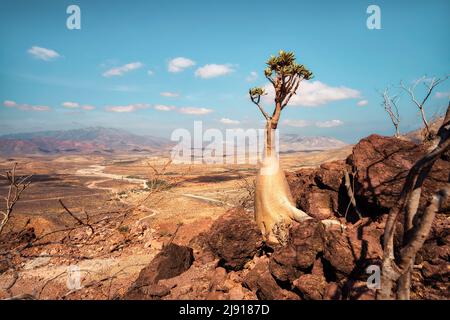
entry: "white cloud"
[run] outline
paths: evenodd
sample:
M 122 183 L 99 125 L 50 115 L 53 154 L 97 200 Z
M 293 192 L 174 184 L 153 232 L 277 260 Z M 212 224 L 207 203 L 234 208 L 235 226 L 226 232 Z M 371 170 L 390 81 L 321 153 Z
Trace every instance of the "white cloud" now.
M 221 118 L 220 121 L 222 124 L 231 125 L 236 125 L 240 124 L 240 121 L 234 120 L 227 118 Z
M 104 78 L 105 77 L 118 76 L 124 75 L 123 74 L 133 70 L 139 69 L 139 68 L 143 67 L 143 64 L 140 62 L 132 62 L 119 67 L 117 67 L 110 69 L 103 73 Z
M 173 73 L 180 72 L 187 68 L 194 66 L 196 64 L 194 61 L 187 58 L 182 57 L 178 57 L 169 61 L 168 66 L 168 71 Z
M 343 121 L 339 120 L 331 120 L 327 121 L 320 121 L 316 122 L 316 126 L 322 128 L 327 128 L 339 126 L 343 125 Z
M 287 119 L 283 121 L 283 124 L 288 126 L 301 128 L 304 127 L 310 126 L 312 124 L 308 121 L 304 120 L 295 120 Z
M 106 107 L 106 111 L 120 113 L 124 113 L 133 112 L 142 109 L 146 109 L 150 107 L 150 105 L 148 104 L 129 104 L 131 105 L 115 106 L 108 106 Z
M 78 108 L 79 106 L 79 104 L 75 102 L 66 102 L 62 103 L 62 106 L 66 108 Z
M 248 82 L 252 82 L 256 80 L 258 77 L 258 76 L 257 72 L 253 71 L 249 73 L 251 74 L 250 75 L 246 77 L 246 81 Z
M 52 110 L 51 109 L 51 108 L 47 106 L 41 105 L 38 105 L 34 106 L 30 106 L 31 109 L 29 110 L 36 111 L 44 111 L 44 112 Z
M 89 111 L 94 110 L 95 108 L 95 106 L 89 105 L 83 105 L 81 108 L 84 110 Z
M 57 58 L 60 57 L 59 53 L 51 49 L 43 48 L 44 47 L 32 46 L 28 51 L 29 54 L 38 59 L 46 61 L 49 61 Z
M 51 109 L 49 106 L 41 105 L 18 104 L 14 101 L 8 100 L 5 100 L 3 103 L 4 106 L 10 108 L 16 108 L 20 110 L 27 111 L 35 111 L 39 112 L 46 111 L 51 111 Z
M 162 111 L 170 111 L 175 109 L 177 108 L 173 106 L 163 105 L 155 105 L 154 108 L 155 110 Z
M 231 65 L 209 64 L 208 64 L 199 68 L 195 71 L 195 75 L 198 77 L 204 78 L 205 79 L 217 77 L 226 75 L 232 72 L 234 72 Z
M 160 95 L 166 97 L 175 98 L 173 97 L 178 97 L 179 95 L 179 93 L 173 92 L 161 92 Z
M 314 107 L 335 101 L 350 99 L 355 99 L 360 97 L 360 91 L 342 86 L 338 87 L 333 87 L 319 81 L 302 81 L 297 91 L 297 94 L 290 99 L 289 105 L 294 106 Z M 268 94 L 264 96 L 264 101 L 272 103 L 274 99 L 274 91 L 273 86 L 269 83 L 264 88 Z
M 436 92 L 435 97 L 440 99 L 441 98 L 450 98 L 450 92 Z
M 357 102 L 357 106 L 366 106 L 368 104 L 368 100 L 361 100 Z
M 148 69 L 147 74 L 150 76 L 154 75 L 154 71 L 150 70 L 149 71 Z
M 109 90 L 113 91 L 122 92 L 136 92 L 141 91 L 141 88 L 139 86 L 127 85 L 117 85 L 109 88 Z
M 5 100 L 3 104 L 4 104 L 5 107 L 13 107 L 17 106 L 17 103 L 14 101 L 9 100 Z
M 213 112 L 213 110 L 211 109 L 206 108 L 188 107 L 184 107 L 186 108 L 181 108 L 179 111 L 180 113 L 194 115 L 204 115 Z

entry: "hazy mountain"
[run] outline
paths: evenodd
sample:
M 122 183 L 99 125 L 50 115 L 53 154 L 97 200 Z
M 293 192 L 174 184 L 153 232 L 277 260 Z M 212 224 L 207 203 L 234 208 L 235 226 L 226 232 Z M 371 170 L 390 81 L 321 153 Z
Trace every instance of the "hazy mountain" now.
M 335 149 L 343 147 L 347 145 L 346 143 L 337 139 L 330 137 L 321 136 L 317 136 L 307 137 L 296 134 L 285 134 L 280 136 L 279 142 L 280 144 L 280 152 L 308 151 L 321 150 L 326 150 Z
M 163 138 L 135 135 L 124 130 L 99 127 L 92 127 L 88 128 L 62 131 L 48 131 L 25 133 L 11 134 L 0 136 L 0 154 L 4 155 L 17 154 L 46 154 L 69 153 L 109 153 L 132 152 L 153 152 L 163 150 L 169 146 L 169 141 Z
M 0 155 L 7 155 L 55 154 L 66 153 L 81 154 L 96 153 L 104 154 L 123 153 L 153 153 L 167 150 L 175 143 L 166 139 L 157 137 L 136 135 L 124 130 L 118 129 L 98 127 L 89 127 L 91 128 L 55 131 L 46 131 L 26 133 L 11 134 L 0 136 Z M 305 137 L 294 134 L 285 134 L 280 137 L 280 151 L 285 152 L 300 151 L 327 150 L 346 146 L 345 143 L 334 138 L 318 136 L 314 137 Z

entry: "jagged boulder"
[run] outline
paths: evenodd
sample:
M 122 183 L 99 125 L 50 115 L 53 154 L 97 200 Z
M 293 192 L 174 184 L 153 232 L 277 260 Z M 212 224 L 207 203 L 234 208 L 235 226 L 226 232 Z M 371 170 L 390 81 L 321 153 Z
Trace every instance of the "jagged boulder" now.
M 281 288 L 276 281 L 272 275 L 269 269 L 269 263 L 268 259 L 260 259 L 253 269 L 249 272 L 244 279 L 244 285 L 249 289 L 255 293 L 259 300 L 297 300 L 301 298 L 294 293 L 288 290 Z
M 185 246 L 181 246 L 171 243 L 163 248 L 147 266 L 142 269 L 138 277 L 123 298 L 126 299 L 158 299 L 170 293 L 170 290 L 166 287 L 158 283 L 159 280 L 172 278 L 177 276 L 189 269 L 194 260 L 193 251 L 191 248 Z
M 294 223 L 290 230 L 288 245 L 281 247 L 277 247 L 271 257 L 269 266 L 272 274 L 278 281 L 287 281 L 292 282 L 313 265 L 316 260 L 318 253 L 323 250 L 324 232 L 325 232 L 324 227 L 318 220 L 308 220 L 300 224 Z
M 254 220 L 254 216 L 242 209 L 238 208 L 229 211 L 217 219 L 210 229 L 207 240 L 210 249 L 215 255 L 221 259 L 220 264 L 227 269 L 237 270 L 242 269 L 246 262 L 250 261 L 261 248 L 263 244 L 263 239 L 261 233 Z
M 345 210 L 345 203 L 348 203 L 348 198 L 345 192 L 344 182 L 343 178 L 346 165 L 344 161 L 341 160 L 323 164 L 318 169 L 303 169 L 295 173 L 291 173 L 287 175 L 292 194 L 298 208 L 302 209 L 314 218 L 321 220 L 328 219 L 336 215 Z
M 356 173 L 355 188 L 355 194 L 359 203 L 365 206 L 366 214 L 380 215 L 387 212 L 397 201 L 405 181 L 405 177 L 412 166 L 422 157 L 427 153 L 426 146 L 422 145 L 418 145 L 409 141 L 390 137 L 386 137 L 374 134 L 362 140 L 354 146 L 352 154 L 348 157 L 347 162 L 353 169 Z M 419 208 L 423 208 L 433 193 L 445 186 L 449 179 L 450 163 L 448 160 L 439 159 L 434 165 L 422 188 L 422 195 Z M 446 208 L 449 209 L 447 204 Z
M 294 286 L 300 291 L 302 296 L 306 299 L 311 300 L 322 300 L 326 292 L 327 287 L 327 283 L 325 277 L 323 276 L 312 274 L 304 274 L 294 281 Z

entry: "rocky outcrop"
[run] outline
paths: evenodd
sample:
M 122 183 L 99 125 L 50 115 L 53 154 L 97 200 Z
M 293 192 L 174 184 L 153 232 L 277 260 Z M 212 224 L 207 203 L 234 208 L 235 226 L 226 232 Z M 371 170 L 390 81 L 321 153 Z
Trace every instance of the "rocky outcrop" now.
M 376 135 L 372 135 L 361 140 L 353 149 L 352 154 L 348 157 L 347 162 L 353 169 L 356 173 L 355 188 L 355 193 L 358 198 L 360 204 L 364 206 L 368 215 L 379 215 L 388 211 L 396 202 L 404 184 L 406 176 L 409 170 L 426 152 L 426 146 L 422 145 L 418 145 L 409 141 L 395 138 Z M 449 182 L 450 164 L 448 160 L 439 159 L 434 165 L 422 188 L 422 195 L 419 208 L 423 208 L 433 193 L 445 186 Z
M 242 209 L 235 209 L 226 213 L 217 219 L 211 228 L 207 236 L 207 242 L 211 251 L 221 259 L 220 264 L 224 267 L 231 270 L 237 270 L 242 269 L 246 262 L 250 261 L 253 257 L 261 248 L 263 243 L 261 233 L 254 220 L 253 215 Z
M 256 265 L 247 275 L 244 280 L 244 285 L 252 291 L 256 293 L 258 299 L 263 300 L 297 300 L 301 298 L 294 293 L 288 290 L 281 288 L 276 281 L 271 273 L 269 269 L 269 263 L 268 259 L 260 259 Z
M 144 269 L 127 297 L 132 298 L 171 299 L 295 299 L 318 300 L 353 299 L 366 300 L 375 298 L 375 291 L 368 288 L 366 268 L 370 265 L 380 265 L 383 256 L 382 241 L 387 212 L 397 199 L 408 170 L 425 152 L 424 147 L 403 140 L 373 135 L 357 143 L 347 161 L 336 161 L 324 164 L 316 169 L 305 169 L 288 175 L 292 193 L 298 207 L 315 218 L 301 223 L 293 222 L 289 229 L 289 235 L 285 246 L 265 244 L 252 215 L 242 209 L 231 210 L 217 219 L 208 232 L 202 233 L 191 242 L 197 258 L 191 268 L 192 252 L 187 248 L 172 248 L 172 257 L 158 256 Z M 430 235 L 417 257 L 412 278 L 412 297 L 429 299 L 448 298 L 450 239 L 447 208 L 445 212 L 437 214 Z M 447 182 L 450 169 L 448 159 L 444 158 L 437 161 L 424 188 L 424 195 L 421 206 L 431 194 Z M 357 216 L 349 201 L 344 179 L 345 170 L 350 174 L 358 208 L 363 218 Z M 341 224 L 324 225 L 320 220 L 337 219 Z
M 296 201 L 297 207 L 303 210 L 313 217 L 320 220 L 327 219 L 345 211 L 344 204 L 346 201 L 348 204 L 348 198 L 345 192 L 343 177 L 346 166 L 344 161 L 334 161 L 332 162 L 323 164 L 317 169 L 309 169 L 301 170 L 295 173 L 288 174 L 287 177 L 291 190 L 293 196 Z
M 169 294 L 170 290 L 166 286 L 159 284 L 159 280 L 172 278 L 179 275 L 189 269 L 194 260 L 193 251 L 190 247 L 180 246 L 172 243 L 167 246 L 163 247 L 162 251 L 156 255 L 154 259 L 143 269 L 141 271 L 137 279 L 127 292 L 123 298 L 126 299 L 159 299 Z
M 318 253 L 323 251 L 324 241 L 324 228 L 322 224 L 316 220 L 308 220 L 301 224 L 296 223 L 291 227 L 289 240 L 287 245 L 282 247 L 276 248 L 271 257 L 269 266 L 272 274 L 277 280 L 284 282 L 288 281 L 292 282 L 300 276 L 306 270 L 311 268 L 316 260 Z
M 293 195 L 298 207 L 317 219 L 323 220 L 334 216 L 338 217 L 347 216 L 348 220 L 354 220 L 355 216 L 354 207 L 348 206 L 349 198 L 345 187 L 344 170 L 350 173 L 351 181 L 359 210 L 363 216 L 378 217 L 388 212 L 398 198 L 409 170 L 426 152 L 426 146 L 416 144 L 406 140 L 376 135 L 371 135 L 354 146 L 352 153 L 345 161 L 335 161 L 323 164 L 318 169 L 304 169 L 288 175 L 288 179 Z M 433 193 L 445 186 L 449 182 L 450 162 L 448 158 L 444 157 L 436 162 L 424 184 L 419 209 L 423 209 Z M 443 205 L 445 210 L 450 211 L 450 201 Z

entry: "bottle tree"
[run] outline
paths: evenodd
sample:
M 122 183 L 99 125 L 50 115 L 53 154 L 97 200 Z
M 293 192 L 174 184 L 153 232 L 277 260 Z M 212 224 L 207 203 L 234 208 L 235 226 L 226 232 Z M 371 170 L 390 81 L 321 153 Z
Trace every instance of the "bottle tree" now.
M 297 63 L 293 52 L 280 51 L 278 56 L 271 56 L 268 60 L 264 74 L 274 88 L 274 98 L 275 106 L 271 115 L 265 111 L 261 103 L 261 97 L 267 94 L 263 88 L 256 87 L 249 90 L 250 99 L 260 110 L 266 120 L 265 132 L 264 156 L 256 178 L 255 203 L 255 219 L 265 238 L 269 242 L 284 244 L 287 240 L 289 226 L 293 220 L 301 222 L 311 218 L 304 212 L 296 208 L 284 173 L 279 166 L 279 160 L 274 147 L 275 131 L 278 127 L 282 111 L 288 104 L 291 98 L 296 94 L 301 82 L 312 78 L 312 73 L 303 65 Z

